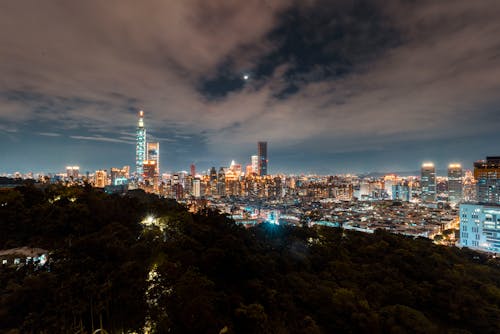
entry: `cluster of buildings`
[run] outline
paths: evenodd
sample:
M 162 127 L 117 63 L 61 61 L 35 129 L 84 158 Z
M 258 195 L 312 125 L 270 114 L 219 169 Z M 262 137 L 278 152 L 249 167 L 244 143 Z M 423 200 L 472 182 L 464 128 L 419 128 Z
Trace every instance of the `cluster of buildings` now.
M 160 142 L 148 141 L 144 120 L 144 112 L 140 110 L 136 131 L 135 171 L 131 171 L 129 166 L 116 167 L 82 175 L 78 166 L 67 166 L 65 174 L 40 176 L 38 181 L 47 182 L 87 183 L 111 193 L 124 193 L 130 189 L 140 188 L 167 198 L 173 198 L 184 203 L 194 211 L 207 207 L 215 208 L 232 216 L 237 222 L 245 225 L 268 221 L 279 223 L 337 226 L 371 232 L 378 228 L 383 228 L 394 232 L 431 238 L 444 231 L 457 230 L 458 245 L 488 252 L 500 252 L 500 157 L 491 157 L 475 162 L 473 171 L 464 171 L 460 163 L 450 163 L 444 176 L 437 176 L 435 165 L 431 162 L 422 163 L 420 175 L 406 177 L 393 174 L 378 177 L 349 175 L 324 176 L 312 175 L 269 175 L 268 169 L 267 142 L 257 142 L 257 155 L 251 156 L 250 163 L 244 167 L 233 160 L 229 166 L 210 169 L 198 174 L 195 165 L 191 165 L 189 171 L 167 174 L 160 174 Z M 33 178 L 32 174 L 23 177 Z
M 460 205 L 459 217 L 460 219 L 460 245 L 482 251 L 500 253 L 500 157 L 487 157 L 486 160 L 478 161 L 474 163 L 474 177 L 476 181 L 477 199 L 475 202 L 464 203 Z

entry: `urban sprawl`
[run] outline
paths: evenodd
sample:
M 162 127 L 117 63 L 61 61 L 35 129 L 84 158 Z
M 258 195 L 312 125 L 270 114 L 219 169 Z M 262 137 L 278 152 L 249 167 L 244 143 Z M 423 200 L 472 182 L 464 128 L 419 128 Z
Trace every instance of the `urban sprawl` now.
M 37 184 L 60 183 L 69 185 L 80 184 L 89 184 L 106 192 L 122 194 L 137 188 L 167 198 L 172 198 L 185 205 L 193 212 L 208 208 L 215 209 L 232 217 L 237 224 L 249 226 L 266 222 L 273 224 L 322 225 L 373 233 L 377 228 L 411 236 L 432 238 L 436 243 L 470 248 L 491 253 L 500 253 L 500 157 L 491 157 L 475 162 L 472 170 L 464 170 L 461 164 L 450 162 L 446 176 L 436 176 L 436 166 L 431 162 L 422 163 L 420 175 L 405 177 L 393 174 L 378 176 L 338 175 L 333 176 L 268 174 L 267 142 L 258 142 L 256 155 L 252 156 L 247 167 L 232 161 L 229 166 L 216 168 L 198 173 L 193 163 L 188 172 L 160 174 L 160 142 L 148 142 L 147 138 L 143 111 L 140 111 L 136 132 L 136 150 L 135 173 L 127 166 L 81 174 L 79 166 L 68 166 L 65 173 L 43 175 L 23 174 L 4 174 L 5 177 L 19 179 L 35 179 Z M 17 184 L 4 177 L 2 187 L 12 187 Z

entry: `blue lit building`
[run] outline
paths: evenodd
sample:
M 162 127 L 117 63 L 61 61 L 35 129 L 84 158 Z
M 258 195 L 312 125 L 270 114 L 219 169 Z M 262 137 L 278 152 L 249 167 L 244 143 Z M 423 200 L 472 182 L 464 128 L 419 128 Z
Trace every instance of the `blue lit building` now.
M 143 164 L 146 159 L 146 130 L 144 126 L 144 122 L 143 118 L 145 113 L 141 110 L 139 113 L 139 118 L 136 133 L 136 178 L 142 179 L 143 175 Z
M 493 204 L 460 204 L 460 244 L 462 247 L 466 247 L 482 251 L 500 253 L 500 206 Z

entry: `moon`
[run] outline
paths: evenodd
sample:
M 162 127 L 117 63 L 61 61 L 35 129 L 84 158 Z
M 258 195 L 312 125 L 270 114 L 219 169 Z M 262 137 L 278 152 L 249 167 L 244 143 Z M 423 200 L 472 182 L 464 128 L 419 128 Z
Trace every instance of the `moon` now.
M 249 81 L 250 76 L 248 74 L 244 74 L 243 76 L 243 80 L 247 81 L 248 79 Z

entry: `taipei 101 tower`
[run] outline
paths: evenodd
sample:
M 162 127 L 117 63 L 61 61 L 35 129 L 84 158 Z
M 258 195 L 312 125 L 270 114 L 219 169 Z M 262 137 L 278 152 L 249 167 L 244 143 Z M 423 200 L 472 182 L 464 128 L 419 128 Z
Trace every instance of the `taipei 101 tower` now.
M 136 133 L 136 179 L 142 179 L 143 175 L 143 164 L 146 159 L 146 129 L 145 131 L 143 116 L 144 118 L 144 112 L 141 110 L 139 113 L 139 118 Z

